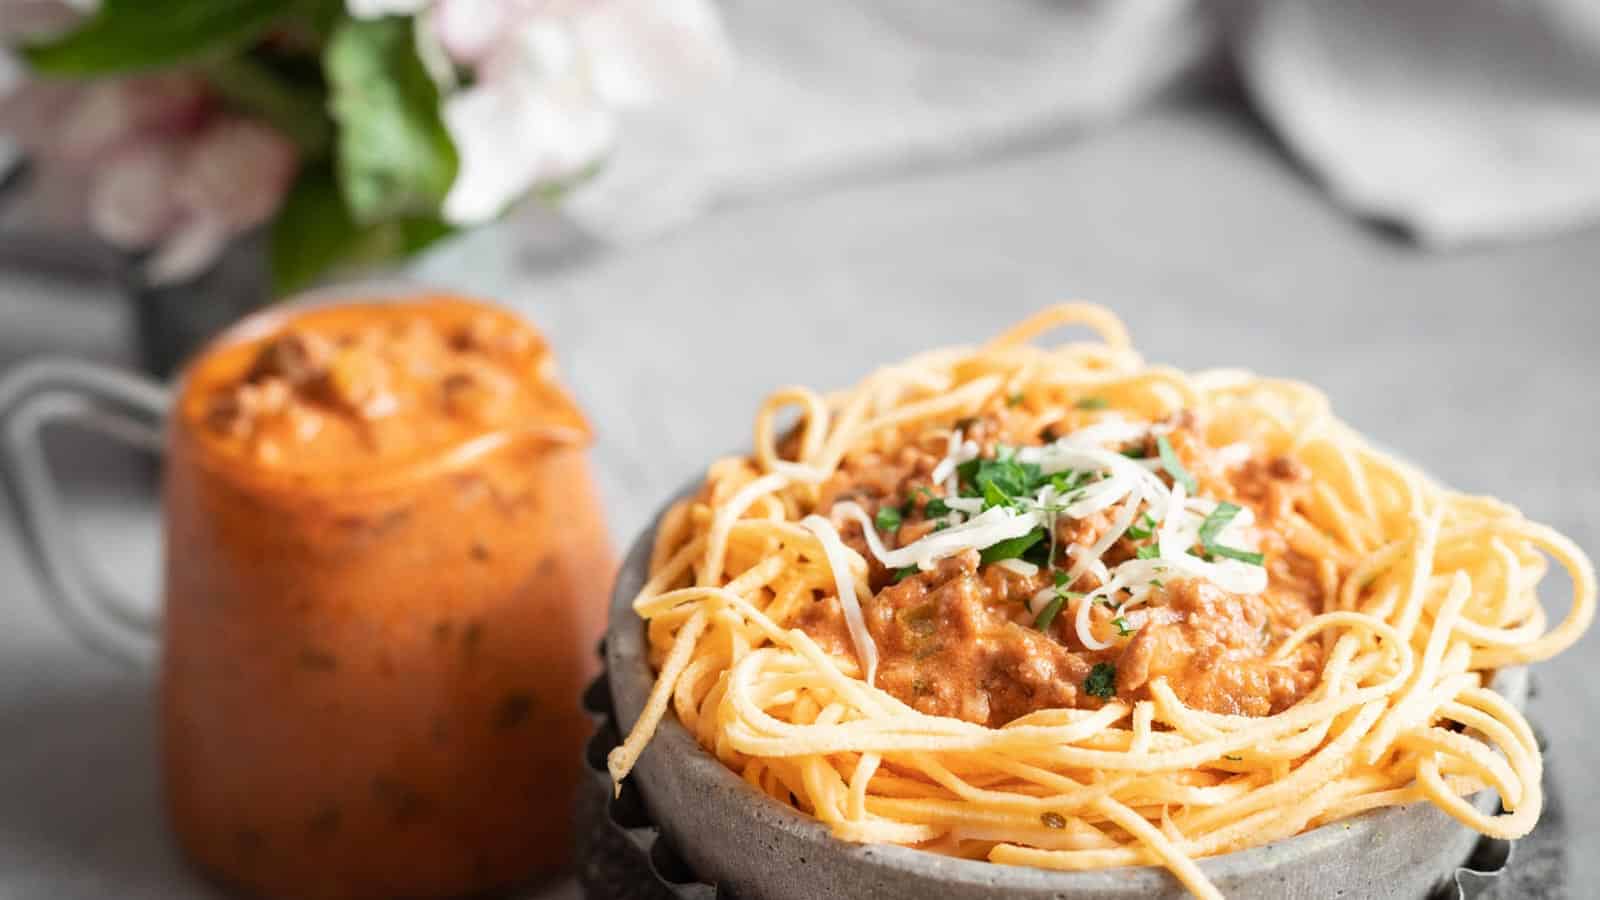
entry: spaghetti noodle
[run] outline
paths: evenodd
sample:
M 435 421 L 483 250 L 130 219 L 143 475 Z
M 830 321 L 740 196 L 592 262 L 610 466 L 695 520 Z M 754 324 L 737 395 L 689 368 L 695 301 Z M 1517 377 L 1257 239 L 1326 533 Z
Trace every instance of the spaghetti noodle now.
M 1199 897 L 1219 897 L 1195 860 L 1268 842 L 1378 807 L 1428 800 L 1479 833 L 1513 839 L 1531 830 L 1542 806 L 1540 753 L 1523 715 L 1486 685 L 1492 670 L 1547 659 L 1576 642 L 1594 618 L 1596 583 L 1591 561 L 1565 537 L 1496 501 L 1453 493 L 1358 438 L 1309 386 L 1233 372 L 1184 373 L 1142 363 L 1119 320 L 1099 307 L 1071 303 L 1042 312 L 981 347 L 936 350 L 883 369 L 835 396 L 793 387 L 773 394 L 757 417 L 754 455 L 715 462 L 699 495 L 672 506 L 659 524 L 647 583 L 637 598 L 658 678 L 639 721 L 608 761 L 614 780 L 625 778 L 669 708 L 702 745 L 764 794 L 814 815 L 845 841 L 894 843 L 998 863 L 1072 870 L 1159 863 Z M 1566 568 L 1574 588 L 1570 611 L 1550 629 L 1536 591 L 1550 558 Z M 1091 327 L 1102 340 L 1042 350 L 1031 339 L 1069 324 Z M 1492 787 L 1507 812 L 1487 816 L 1462 797 Z

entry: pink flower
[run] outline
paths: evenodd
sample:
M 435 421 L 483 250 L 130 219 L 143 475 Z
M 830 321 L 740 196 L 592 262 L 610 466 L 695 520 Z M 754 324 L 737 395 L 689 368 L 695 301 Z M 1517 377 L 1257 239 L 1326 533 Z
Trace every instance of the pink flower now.
M 472 84 L 445 98 L 443 115 L 460 157 L 460 168 L 442 210 L 445 219 L 460 226 L 492 220 L 537 184 L 573 176 L 603 156 L 616 138 L 616 110 L 656 99 L 726 68 L 730 54 L 718 15 L 709 0 L 441 0 L 423 20 L 433 38 L 457 64 L 475 69 Z

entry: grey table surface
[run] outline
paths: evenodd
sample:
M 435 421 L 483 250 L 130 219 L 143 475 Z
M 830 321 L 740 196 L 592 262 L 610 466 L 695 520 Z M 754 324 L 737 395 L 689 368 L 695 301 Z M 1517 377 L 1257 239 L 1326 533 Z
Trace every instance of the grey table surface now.
M 765 392 L 784 383 L 843 386 L 875 365 L 932 345 L 976 341 L 1046 303 L 1065 298 L 1097 299 L 1123 314 L 1149 358 L 1187 367 L 1240 366 L 1317 383 L 1349 422 L 1464 490 L 1497 494 L 1593 549 L 1600 537 L 1600 492 L 1594 461 L 1600 426 L 1592 401 L 1600 387 L 1600 231 L 1460 255 L 1425 255 L 1341 214 L 1247 121 L 1227 109 L 1193 103 L 1164 107 L 1085 141 L 1046 140 L 1000 154 L 845 181 L 726 208 L 654 242 L 616 250 L 512 223 L 446 246 L 414 267 L 418 277 L 507 300 L 542 325 L 562 353 L 563 371 L 599 426 L 595 456 L 619 544 L 641 528 L 658 502 L 717 455 L 748 442 L 750 417 Z M 0 520 L 0 734 L 0 898 L 174 898 L 211 896 L 182 865 L 161 820 L 148 677 L 87 656 L 52 623 L 22 561 L 10 524 Z M 57 446 L 82 537 L 101 566 L 153 596 L 158 547 L 148 466 L 64 435 Z M 1541 668 L 1533 714 L 1547 731 L 1576 840 L 1572 884 L 1595 884 L 1600 875 L 1600 742 L 1585 739 L 1600 715 L 1593 637 Z M 123 315 L 105 286 L 70 284 L 0 273 L 0 364 L 46 348 L 115 361 L 126 358 Z

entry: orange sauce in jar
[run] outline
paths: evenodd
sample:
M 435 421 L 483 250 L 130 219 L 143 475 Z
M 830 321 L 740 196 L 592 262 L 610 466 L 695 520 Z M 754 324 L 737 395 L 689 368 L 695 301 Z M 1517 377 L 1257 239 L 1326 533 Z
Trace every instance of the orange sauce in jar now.
M 585 456 L 590 427 L 553 375 L 553 357 L 533 328 L 502 309 L 453 297 L 429 296 L 388 303 L 349 303 L 267 314 L 211 347 L 184 376 L 170 435 L 164 498 L 167 544 L 162 696 L 164 769 L 170 815 L 186 852 L 219 879 L 264 897 L 317 899 L 450 897 L 510 884 L 569 863 L 572 801 L 589 724 L 577 703 L 592 674 L 614 562 Z

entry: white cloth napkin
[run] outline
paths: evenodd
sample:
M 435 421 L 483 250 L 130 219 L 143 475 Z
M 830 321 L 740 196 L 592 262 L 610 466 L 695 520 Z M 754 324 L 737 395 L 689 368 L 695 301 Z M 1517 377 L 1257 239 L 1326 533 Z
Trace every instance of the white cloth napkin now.
M 626 122 L 620 146 L 599 177 L 573 195 L 569 210 L 589 230 L 618 241 L 648 237 L 726 200 L 919 161 L 946 159 L 1069 129 L 1104 125 L 1182 78 L 1203 77 L 1198 61 L 1217 46 L 1230 51 L 1261 114 L 1337 200 L 1358 215 L 1395 223 L 1429 247 L 1523 238 L 1600 219 L 1600 0 L 1069 0 L 988 0 L 980 4 L 911 0 L 820 0 L 800 5 L 767 0 L 734 0 L 724 6 L 740 67 L 720 88 L 647 111 Z
M 1327 186 L 1334 198 L 1357 213 L 1399 224 L 1426 245 L 1444 247 L 1533 236 L 1600 219 L 1600 0 L 1281 0 L 1262 6 L 1249 26 L 1236 36 L 1241 72 L 1266 119 Z
M 568 210 L 588 229 L 614 241 L 651 237 L 725 200 L 815 187 L 817 183 L 919 162 L 957 158 L 1064 129 L 1109 121 L 1190 70 L 1212 42 L 1212 23 L 1199 14 L 1195 0 L 985 0 L 975 3 L 940 0 L 733 0 L 722 5 L 736 55 L 735 70 L 711 89 L 627 116 L 618 146 L 598 177 L 569 197 Z

